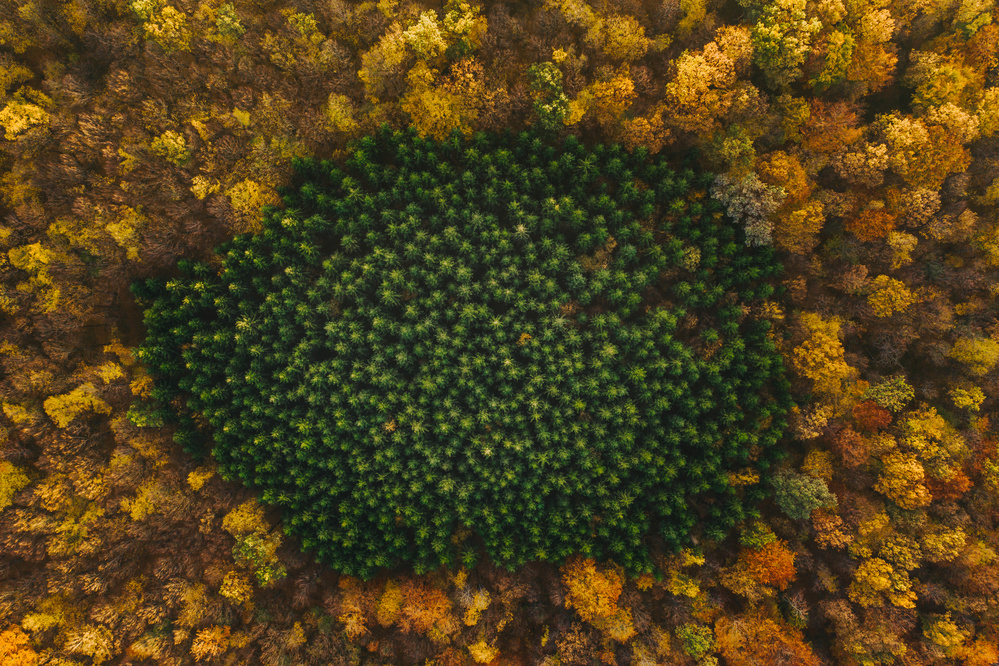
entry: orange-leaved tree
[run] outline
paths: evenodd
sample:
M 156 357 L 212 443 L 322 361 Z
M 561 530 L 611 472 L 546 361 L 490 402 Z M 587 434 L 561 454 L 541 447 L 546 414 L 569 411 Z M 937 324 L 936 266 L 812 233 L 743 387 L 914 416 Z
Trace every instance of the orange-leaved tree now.
M 782 591 L 795 579 L 797 573 L 794 564 L 795 554 L 787 548 L 786 542 L 780 540 L 776 540 L 757 548 L 748 548 L 743 551 L 742 556 L 746 562 L 748 570 L 755 580 L 764 585 L 770 586 Z
M 4 666 L 35 666 L 39 660 L 39 656 L 31 646 L 27 635 L 19 627 L 13 626 L 0 633 L 0 663 Z
M 726 663 L 732 666 L 767 666 L 775 664 L 794 664 L 798 666 L 817 666 L 821 663 L 803 639 L 800 631 L 765 616 L 761 612 L 756 614 L 732 617 L 721 616 L 715 624 L 715 632 L 718 648 Z

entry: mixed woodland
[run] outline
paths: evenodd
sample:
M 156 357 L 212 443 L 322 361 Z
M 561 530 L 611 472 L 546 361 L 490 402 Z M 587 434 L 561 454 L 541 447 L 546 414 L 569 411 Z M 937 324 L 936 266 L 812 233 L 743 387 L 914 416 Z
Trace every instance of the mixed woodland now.
M 954 664 L 986 666 L 999 662 L 999 432 L 991 420 L 999 395 L 999 12 L 994 0 L 732 0 L 448 2 L 109 0 L 0 0 L 0 664 L 636 664 Z M 211 389 L 221 370 L 189 374 L 150 351 L 150 340 L 204 336 L 187 318 L 159 328 L 151 316 L 166 284 L 184 284 L 173 306 L 191 315 L 226 300 L 182 293 L 203 279 L 232 293 L 262 277 L 234 259 L 285 230 L 333 222 L 340 248 L 377 197 L 348 192 L 337 204 L 302 178 L 377 172 L 366 162 L 393 135 L 427 151 L 437 144 L 502 151 L 491 137 L 531 137 L 517 155 L 560 183 L 621 178 L 612 195 L 681 229 L 644 234 L 608 210 L 582 209 L 579 230 L 600 213 L 610 229 L 563 252 L 557 242 L 524 252 L 590 287 L 598 276 L 621 319 L 568 302 L 565 317 L 601 323 L 606 345 L 640 344 L 642 336 L 621 324 L 640 305 L 614 289 L 646 285 L 662 260 L 712 281 L 665 296 L 675 306 L 718 310 L 649 317 L 656 326 L 682 330 L 689 363 L 712 364 L 737 330 L 784 369 L 770 389 L 783 410 L 757 424 L 776 440 L 738 454 L 753 464 L 712 468 L 712 486 L 750 500 L 707 522 L 715 505 L 694 499 L 677 539 L 645 539 L 647 558 L 630 563 L 611 535 L 590 553 L 582 546 L 504 553 L 467 527 L 480 507 L 454 504 L 453 551 L 428 537 L 415 555 L 358 560 L 342 538 L 324 551 L 293 518 L 280 494 L 255 489 L 249 435 L 211 455 L 212 426 L 243 423 Z M 262 337 L 337 314 L 337 303 L 301 301 L 244 327 Z M 550 331 L 540 324 L 495 343 L 543 358 Z M 294 295 L 295 273 L 274 267 L 309 258 L 294 248 L 273 260 L 266 282 Z M 408 423 L 371 417 L 364 425 L 386 441 L 399 441 Z M 449 240 L 460 256 L 486 252 L 490 241 Z M 388 306 L 404 309 L 408 295 L 372 288 Z M 357 246 L 387 262 L 377 234 Z M 347 216 L 309 223 L 308 206 Z M 694 209 L 706 215 L 698 244 L 692 246 Z M 689 489 L 703 488 L 689 470 L 671 471 Z M 606 467 L 649 463 L 608 455 Z M 330 274 L 329 288 L 350 289 L 350 279 Z M 601 468 L 586 478 L 598 485 L 616 471 Z M 353 266 L 342 256 L 329 264 L 343 276 Z M 486 188 L 489 182 L 457 179 L 450 185 Z M 576 157 L 563 174 L 558 150 Z M 641 269 L 619 278 L 618 261 Z M 541 474 L 537 488 L 566 482 Z M 725 290 L 751 283 L 734 301 Z M 559 292 L 540 278 L 531 289 Z M 624 237 L 644 239 L 640 255 Z

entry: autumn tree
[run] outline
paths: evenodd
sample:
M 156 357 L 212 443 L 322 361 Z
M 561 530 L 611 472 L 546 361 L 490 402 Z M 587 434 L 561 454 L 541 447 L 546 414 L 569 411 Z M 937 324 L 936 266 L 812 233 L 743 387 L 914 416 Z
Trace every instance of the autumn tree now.
M 679 130 L 703 135 L 716 129 L 720 120 L 728 111 L 732 103 L 731 87 L 736 83 L 735 62 L 721 50 L 716 42 L 712 42 L 697 52 L 683 52 L 676 62 L 677 73 L 666 89 L 667 98 L 670 105 L 669 122 Z
M 758 3 L 752 0 L 743 3 L 756 14 L 756 22 L 752 30 L 754 63 L 759 67 L 771 88 L 778 89 L 788 86 L 800 77 L 802 73 L 800 68 L 809 52 L 812 36 L 822 28 L 818 18 L 809 18 L 806 13 L 806 2 L 802 0 L 782 0 L 772 3 Z
M 163 4 L 156 0 L 133 0 L 130 6 L 137 18 L 141 21 L 146 39 L 154 41 L 166 51 L 189 50 L 192 36 L 188 24 L 189 15 L 169 4 Z
M 793 582 L 797 574 L 794 564 L 795 554 L 787 548 L 787 544 L 779 540 L 775 540 L 759 548 L 744 550 L 742 554 L 751 575 L 760 583 L 784 591 Z
M 889 411 L 872 400 L 864 400 L 856 405 L 852 411 L 852 415 L 855 422 L 859 428 L 866 432 L 876 431 L 886 428 L 891 424 L 893 419 L 892 415 Z
M 452 603 L 445 593 L 427 582 L 413 579 L 407 581 L 401 587 L 403 602 L 398 622 L 403 631 L 414 631 L 425 635 L 435 642 L 444 642 L 459 629 L 458 617 L 454 616 Z
M 12 626 L 0 633 L 0 664 L 7 666 L 36 666 L 39 662 L 40 657 L 31 646 L 28 635 L 23 632 L 20 627 Z
M 817 666 L 821 663 L 804 639 L 799 631 L 758 611 L 757 612 L 731 617 L 724 615 L 717 620 L 714 627 L 718 649 L 727 664 L 734 666 L 762 666 L 781 663 L 796 664 L 803 666 Z
M 879 275 L 872 282 L 873 289 L 867 300 L 876 317 L 889 317 L 896 313 L 905 313 L 909 307 L 918 301 L 917 297 L 906 286 L 903 282 L 885 275 Z
M 851 380 L 857 372 L 846 363 L 844 349 L 840 339 L 841 323 L 836 319 L 823 319 L 820 315 L 813 313 L 803 313 L 800 317 L 801 324 L 809 332 L 809 337 L 793 349 L 791 356 L 792 365 L 802 376 L 813 381 L 816 392 L 834 397 L 841 395 L 844 389 L 844 382 Z
M 925 470 L 915 454 L 898 451 L 891 451 L 881 458 L 882 470 L 873 489 L 883 494 L 904 509 L 916 509 L 927 505 L 931 502 L 931 497 L 924 483 L 925 477 Z
M 746 244 L 752 246 L 768 245 L 772 242 L 773 226 L 773 217 L 785 197 L 786 193 L 783 187 L 768 185 L 762 182 L 756 174 L 751 173 L 744 177 L 738 178 L 723 174 L 716 178 L 711 190 L 713 196 L 726 205 L 726 213 L 743 226 L 746 234 Z
M 549 61 L 532 65 L 527 72 L 534 105 L 534 110 L 539 126 L 545 130 L 552 131 L 560 129 L 567 119 L 569 112 L 569 100 L 563 89 L 563 77 L 562 73 L 554 62 Z
M 0 463 L 0 511 L 2 511 L 11 505 L 14 495 L 26 487 L 30 484 L 30 480 L 24 469 L 14 465 L 6 460 Z
M 990 338 L 963 337 L 958 339 L 948 353 L 950 357 L 967 367 L 972 374 L 982 376 L 990 372 L 999 360 L 999 343 Z
M 630 609 L 618 607 L 617 602 L 623 589 L 623 577 L 613 569 L 599 570 L 594 559 L 575 557 L 562 566 L 562 581 L 567 591 L 566 606 L 575 609 L 583 620 L 592 624 L 615 640 L 625 642 L 635 634 Z
M 883 559 L 875 557 L 863 560 L 855 571 L 848 592 L 849 598 L 862 606 L 880 605 L 887 602 L 903 608 L 914 608 L 917 594 L 912 589 L 912 584 L 907 572 Z
M 856 216 L 849 219 L 846 225 L 847 230 L 854 234 L 861 240 L 867 242 L 875 241 L 884 238 L 895 229 L 897 222 L 895 217 L 882 209 L 874 208 L 862 211 Z

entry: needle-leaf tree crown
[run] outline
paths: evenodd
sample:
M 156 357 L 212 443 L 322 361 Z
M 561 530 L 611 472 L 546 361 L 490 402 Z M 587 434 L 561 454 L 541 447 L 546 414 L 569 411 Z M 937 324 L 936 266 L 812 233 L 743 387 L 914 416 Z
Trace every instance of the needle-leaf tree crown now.
M 138 283 L 134 290 L 144 308 L 148 336 L 139 353 L 156 378 L 160 414 L 181 422 L 178 437 L 189 447 L 208 434 L 222 474 L 261 489 L 263 500 L 283 508 L 286 527 L 323 561 L 343 572 L 363 576 L 409 561 L 419 572 L 473 558 L 483 549 L 493 560 L 511 567 L 536 559 L 559 561 L 574 553 L 613 559 L 634 571 L 650 570 L 650 548 L 683 545 L 696 527 L 716 538 L 745 517 L 762 490 L 743 481 L 771 463 L 789 400 L 780 358 L 768 334 L 768 322 L 752 316 L 753 306 L 773 292 L 765 280 L 781 270 L 771 248 L 746 248 L 742 235 L 705 193 L 711 178 L 604 145 L 589 150 L 571 137 L 556 148 L 529 134 L 481 136 L 438 143 L 386 130 L 358 142 L 343 165 L 309 159 L 296 162 L 296 184 L 284 193 L 284 209 L 265 208 L 263 232 L 237 237 L 217 250 L 219 261 L 181 265 L 182 277 Z

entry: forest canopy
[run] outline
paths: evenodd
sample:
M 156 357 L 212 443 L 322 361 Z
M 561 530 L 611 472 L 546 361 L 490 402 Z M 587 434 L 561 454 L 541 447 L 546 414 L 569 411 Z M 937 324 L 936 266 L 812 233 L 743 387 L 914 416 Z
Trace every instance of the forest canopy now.
M 650 544 L 680 548 L 696 527 L 715 539 L 751 515 L 766 490 L 758 483 L 731 483 L 730 475 L 768 469 L 792 402 L 769 322 L 752 313 L 774 291 L 767 279 L 782 272 L 772 247 L 747 247 L 747 235 L 707 193 L 713 174 L 671 170 L 664 161 L 614 145 L 587 148 L 572 137 L 554 147 L 534 133 L 496 134 L 440 142 L 387 128 L 356 143 L 345 163 L 297 159 L 295 184 L 284 192 L 284 208 L 266 208 L 262 232 L 238 236 L 216 249 L 217 262 L 184 263 L 181 276 L 135 284 L 149 334 L 137 353 L 156 379 L 152 402 L 132 408 L 135 421 L 179 420 L 178 441 L 193 447 L 210 438 L 222 474 L 260 489 L 264 501 L 282 507 L 286 523 L 321 560 L 346 573 L 369 577 L 379 569 L 411 561 L 418 572 L 475 562 L 481 544 L 492 560 L 511 568 L 535 560 L 563 561 L 575 553 L 615 561 L 636 573 L 652 571 Z
M 176 664 L 352 666 L 607 665 L 993 666 L 999 662 L 999 7 L 996 0 L 122 0 L 7 0 L 0 3 L 0 663 L 61 666 Z M 780 359 L 794 404 L 780 429 L 781 378 L 775 376 L 754 407 L 735 391 L 743 421 L 720 421 L 729 398 L 703 367 L 722 362 L 737 336 L 745 344 L 719 376 L 734 385 L 745 353 Z M 475 267 L 506 273 L 523 305 L 476 294 L 462 304 L 500 310 L 502 330 L 440 315 L 418 340 L 401 341 L 407 308 L 446 313 L 457 289 L 484 286 Z M 419 257 L 405 255 L 410 204 L 427 224 L 424 175 L 455 189 L 457 219 L 425 231 Z M 686 464 L 664 488 L 685 498 L 683 514 L 641 514 L 642 505 L 674 506 L 628 490 L 655 473 L 637 455 L 672 452 Z M 508 209 L 490 209 L 486 155 L 496 170 L 528 170 L 495 198 L 528 197 L 522 215 L 552 219 L 553 230 L 517 234 Z M 659 418 L 687 420 L 699 439 L 674 444 L 628 422 L 628 400 Z M 459 428 L 480 396 L 466 390 L 443 406 L 465 369 L 512 409 Z M 564 513 L 556 503 L 599 475 L 607 494 L 586 493 L 589 517 Z M 521 499 L 530 483 L 546 516 L 491 536 L 530 509 Z M 731 450 L 711 448 L 710 424 L 756 440 Z M 569 230 L 562 197 L 607 231 Z M 313 488 L 312 479 L 359 484 L 357 498 Z M 351 366 L 304 384 L 304 362 Z M 364 465 L 336 447 L 375 449 L 394 455 Z M 332 330 L 356 359 L 329 349 L 330 307 L 347 327 Z M 573 429 L 607 432 L 593 450 L 576 448 Z M 715 306 L 682 303 L 707 301 L 732 270 L 747 282 L 723 291 Z M 337 524 L 312 503 L 311 493 L 349 511 Z M 555 378 L 556 397 L 526 377 L 531 365 Z M 156 303 L 162 325 L 148 340 L 142 311 Z M 501 488 L 486 500 L 514 512 L 479 515 L 483 488 Z M 354 296 L 310 300 L 321 280 Z M 512 449 L 538 432 L 569 441 Z M 616 230 L 637 221 L 655 248 Z M 386 541 L 384 568 L 359 546 Z M 561 536 L 587 541 L 563 562 Z M 469 191 L 478 212 L 473 229 L 462 220 Z M 472 442 L 463 455 L 446 456 L 450 439 Z M 367 231 L 315 231 L 343 220 Z M 410 167 L 400 163 L 393 140 L 410 146 Z M 518 462 L 512 482 L 500 470 L 502 457 Z M 656 178 L 669 176 L 676 192 L 660 195 Z M 438 456 L 419 479 L 409 465 Z M 618 564 L 615 548 L 633 552 L 628 570 Z M 439 512 L 415 498 L 430 487 Z M 738 265 L 759 259 L 766 264 L 753 276 Z M 383 221 L 379 200 L 400 193 Z M 543 146 L 516 148 L 525 130 Z M 418 377 L 398 390 L 381 388 L 405 376 Z M 156 339 L 164 353 L 140 360 Z M 310 459 L 333 465 L 308 474 Z M 650 195 L 654 224 L 641 215 Z M 341 567 L 318 553 L 340 552 Z M 323 213 L 332 204 L 357 214 Z

